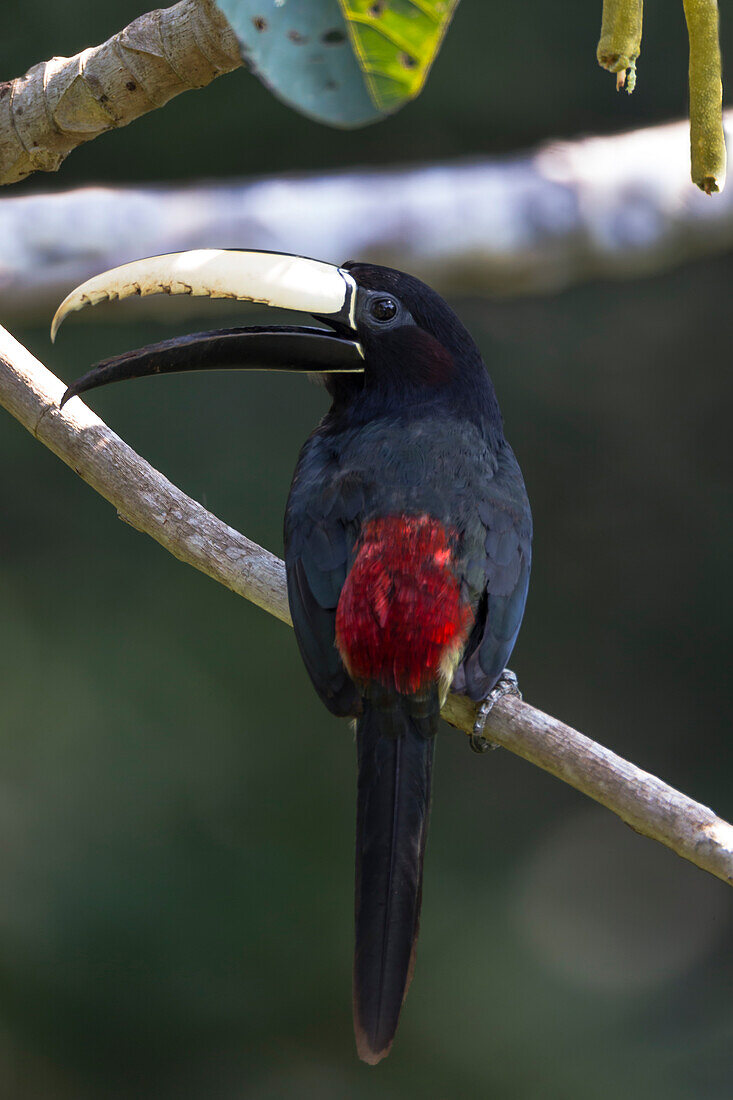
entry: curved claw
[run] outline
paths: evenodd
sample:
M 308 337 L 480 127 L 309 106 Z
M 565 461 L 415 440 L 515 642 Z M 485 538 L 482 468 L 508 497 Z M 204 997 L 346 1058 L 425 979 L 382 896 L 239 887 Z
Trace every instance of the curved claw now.
M 495 686 L 478 708 L 473 730 L 469 739 L 470 747 L 475 753 L 482 754 L 498 747 L 496 743 L 492 742 L 485 737 L 483 732 L 489 715 L 497 701 L 506 695 L 517 695 L 521 700 L 522 694 L 518 686 L 518 681 L 515 673 L 509 669 L 504 669 L 503 673 Z

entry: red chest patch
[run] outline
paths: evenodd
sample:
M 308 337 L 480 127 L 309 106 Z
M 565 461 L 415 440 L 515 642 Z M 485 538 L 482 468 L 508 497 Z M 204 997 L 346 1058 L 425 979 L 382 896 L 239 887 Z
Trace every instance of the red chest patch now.
M 460 586 L 451 568 L 451 532 L 427 515 L 415 517 L 391 516 L 370 521 L 363 529 L 354 564 L 341 591 L 336 618 L 336 645 L 347 668 L 356 681 L 378 681 L 408 695 L 435 683 L 449 684 L 474 617 L 469 606 L 461 600 Z

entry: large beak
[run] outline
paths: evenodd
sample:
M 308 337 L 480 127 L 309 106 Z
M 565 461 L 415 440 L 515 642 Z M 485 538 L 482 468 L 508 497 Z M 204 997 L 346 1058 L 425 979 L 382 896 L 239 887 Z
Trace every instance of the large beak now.
M 63 320 L 71 312 L 109 300 L 160 293 L 193 295 L 253 302 L 310 313 L 330 325 L 333 329 L 298 327 L 235 329 L 209 332 L 153 345 L 103 362 L 72 384 L 62 400 L 109 382 L 153 374 L 217 368 L 294 370 L 311 372 L 364 371 L 363 351 L 356 339 L 354 321 L 357 287 L 350 273 L 330 264 L 295 256 L 257 251 L 198 250 L 138 260 L 91 278 L 67 296 L 55 314 L 50 332 L 53 341 Z

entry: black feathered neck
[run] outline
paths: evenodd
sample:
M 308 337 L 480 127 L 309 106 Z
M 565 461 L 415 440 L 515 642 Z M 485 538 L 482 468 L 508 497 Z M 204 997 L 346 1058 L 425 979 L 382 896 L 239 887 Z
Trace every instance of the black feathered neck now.
M 476 423 L 494 450 L 503 444 L 503 423 L 494 388 L 478 347 L 454 311 L 435 291 L 414 277 L 390 268 L 353 262 L 342 265 L 349 270 L 361 290 L 395 297 L 408 312 L 407 323 L 381 328 L 357 313 L 356 329 L 365 357 L 365 372 L 360 376 L 332 375 L 325 381 L 334 403 L 326 419 L 336 428 L 353 427 L 383 417 L 408 421 L 438 415 Z

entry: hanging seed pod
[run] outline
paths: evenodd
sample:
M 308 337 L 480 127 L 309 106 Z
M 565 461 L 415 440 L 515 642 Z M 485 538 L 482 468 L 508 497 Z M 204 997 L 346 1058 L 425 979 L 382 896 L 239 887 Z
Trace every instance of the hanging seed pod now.
M 636 64 L 640 51 L 642 28 L 643 0 L 604 0 L 601 33 L 597 50 L 597 58 L 600 65 L 607 70 L 617 74 L 617 91 L 625 86 L 629 95 L 633 92 L 636 81 Z
M 691 173 L 693 182 L 708 195 L 723 189 L 726 173 L 726 150 L 722 119 L 722 92 L 721 61 L 718 26 L 718 0 L 683 0 L 690 45 L 689 62 Z

